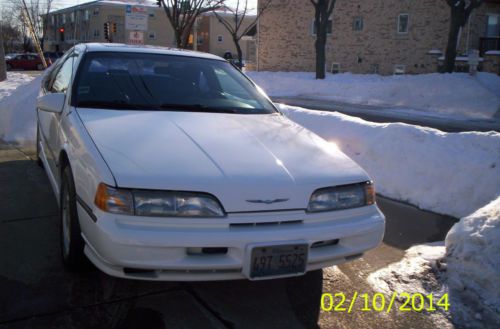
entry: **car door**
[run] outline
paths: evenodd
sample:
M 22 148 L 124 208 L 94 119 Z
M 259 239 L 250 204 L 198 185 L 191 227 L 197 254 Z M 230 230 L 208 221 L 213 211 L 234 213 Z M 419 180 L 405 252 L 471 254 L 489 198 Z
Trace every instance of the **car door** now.
M 38 110 L 38 122 L 39 126 L 40 140 L 43 144 L 45 155 L 51 171 L 55 174 L 57 171 L 57 164 L 60 145 L 60 124 L 63 113 L 55 113 Z M 75 58 L 72 54 L 69 54 L 50 74 L 44 86 L 42 86 L 43 93 L 62 93 L 67 94 L 68 89 L 70 86 L 74 68 Z
M 22 63 L 23 65 L 25 55 L 18 55 L 14 57 L 11 63 L 12 68 L 14 69 L 18 69 L 22 68 Z

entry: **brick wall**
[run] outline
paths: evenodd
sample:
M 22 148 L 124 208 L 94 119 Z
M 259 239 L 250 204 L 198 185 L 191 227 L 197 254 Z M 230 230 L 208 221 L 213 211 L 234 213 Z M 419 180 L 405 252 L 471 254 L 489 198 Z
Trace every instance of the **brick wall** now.
M 424 73 L 436 71 L 436 59 L 427 53 L 433 49 L 445 51 L 449 26 L 449 9 L 444 0 L 337 0 L 333 16 L 333 31 L 327 42 L 327 70 L 331 69 L 332 63 L 339 63 L 341 72 L 372 73 L 376 70 L 381 74 L 393 74 L 395 65 L 404 65 L 407 73 Z M 258 69 L 274 71 L 313 71 L 315 63 L 314 43 L 315 39 L 312 33 L 314 7 L 307 0 L 274 0 L 273 4 L 261 17 L 258 28 Z M 469 39 L 469 49 L 478 48 L 479 39 L 484 33 L 486 22 L 486 13 L 499 12 L 500 5 L 486 4 L 475 12 L 472 18 Z M 409 33 L 398 33 L 398 18 L 399 14 L 409 14 Z M 362 18 L 363 28 L 360 32 L 354 29 L 354 18 Z M 464 52 L 467 45 L 465 30 L 460 39 L 460 50 Z

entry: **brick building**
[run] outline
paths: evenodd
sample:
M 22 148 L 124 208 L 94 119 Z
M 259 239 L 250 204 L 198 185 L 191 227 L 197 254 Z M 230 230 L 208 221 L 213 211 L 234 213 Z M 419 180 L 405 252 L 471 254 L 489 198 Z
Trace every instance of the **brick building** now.
M 337 0 L 331 20 L 331 26 L 326 48 L 326 65 L 328 71 L 341 72 L 390 74 L 397 73 L 419 73 L 436 72 L 440 56 L 445 52 L 449 27 L 450 9 L 444 0 Z M 258 25 L 257 48 L 257 70 L 284 71 L 315 71 L 315 55 L 314 8 L 308 0 L 274 0 L 272 4 L 261 17 Z M 499 50 L 500 0 L 486 0 L 484 4 L 472 13 L 469 24 L 461 31 L 459 42 L 459 53 L 468 54 L 470 50 L 477 49 L 481 51 L 483 69 L 498 72 L 499 57 L 498 52 L 488 50 Z

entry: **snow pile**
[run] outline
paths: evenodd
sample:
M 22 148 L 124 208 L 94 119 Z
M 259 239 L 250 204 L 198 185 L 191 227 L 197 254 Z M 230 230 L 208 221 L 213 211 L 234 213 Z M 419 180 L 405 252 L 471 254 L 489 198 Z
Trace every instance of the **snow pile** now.
M 333 75 L 328 74 L 325 80 L 315 80 L 314 73 L 306 72 L 248 72 L 249 76 L 264 90 L 271 96 L 277 97 L 282 96 L 302 97 L 311 99 L 330 100 L 359 104 L 378 105 L 407 108 L 457 117 L 492 118 L 500 108 L 500 76 L 488 73 L 479 73 L 475 78 L 465 73 L 443 74 L 401 75 L 393 76 L 366 75 L 346 73 Z
M 448 292 L 448 288 L 443 282 L 446 272 L 446 264 L 442 262 L 445 255 L 444 242 L 437 242 L 412 247 L 406 251 L 404 256 L 401 261 L 397 262 L 370 274 L 366 281 L 373 287 L 375 291 L 383 293 L 387 296 L 386 300 L 390 300 L 393 293 L 406 293 L 411 295 L 420 294 L 424 296 L 432 294 L 435 311 L 427 313 L 437 328 L 453 328 L 450 317 L 450 312 L 435 304 Z M 407 297 L 402 297 L 398 295 L 397 301 L 400 308 L 406 301 Z M 456 309 L 462 310 L 462 305 L 454 304 L 450 302 L 452 312 Z M 425 309 L 430 307 L 428 299 L 424 297 Z M 420 306 L 417 298 L 416 307 Z M 411 303 L 406 306 L 411 307 Z
M 0 99 L 0 140 L 8 142 L 14 142 L 23 144 L 28 143 L 34 143 L 36 135 L 36 100 L 39 91 L 42 75 L 32 80 L 14 80 L 18 83 L 16 87 L 19 87 L 22 83 L 26 83 L 23 87 L 13 90 L 9 96 Z M 13 83 L 9 80 L 0 83 L 0 90 L 8 90 Z
M 429 313 L 438 328 L 449 327 L 449 320 L 466 328 L 500 328 L 500 290 L 498 286 L 500 279 L 500 196 L 493 201 L 470 215 L 461 219 L 450 231 L 446 238 L 446 245 L 442 242 L 414 246 L 407 250 L 402 260 L 370 274 L 367 281 L 375 290 L 380 291 L 389 296 L 394 292 L 419 293 L 426 295 L 433 294 L 435 300 L 439 300 L 444 294 L 448 292 L 450 308 L 448 312 L 438 307 L 439 313 Z
M 468 215 L 486 204 L 494 197 L 500 194 L 500 134 L 492 132 L 446 133 L 433 129 L 399 123 L 373 123 L 338 113 L 307 110 L 295 107 L 280 105 L 281 110 L 292 120 L 316 133 L 325 139 L 335 143 L 345 153 L 364 168 L 374 180 L 378 192 L 385 196 L 398 200 L 405 201 L 425 209 L 459 218 Z
M 464 323 L 471 323 L 479 319 L 484 323 L 495 324 L 500 329 L 500 196 L 486 206 L 466 217 L 461 219 L 459 223 L 455 224 L 446 237 L 446 245 L 448 272 L 448 278 L 447 282 L 450 288 L 450 292 L 464 304 L 469 306 L 473 311 L 465 311 L 455 314 L 458 320 Z
M 26 74 L 14 72 L 7 72 L 7 80 L 0 82 L 0 101 L 4 98 L 12 94 L 18 86 L 25 84 L 33 80 L 33 77 Z

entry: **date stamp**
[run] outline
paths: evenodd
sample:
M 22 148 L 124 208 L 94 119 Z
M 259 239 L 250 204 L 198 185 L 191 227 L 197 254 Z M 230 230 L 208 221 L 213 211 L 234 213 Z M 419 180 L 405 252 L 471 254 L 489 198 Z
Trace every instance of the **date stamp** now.
M 350 299 L 344 293 L 340 292 L 335 294 L 327 293 L 323 293 L 321 297 L 321 309 L 325 312 L 343 312 L 352 313 L 353 311 L 372 312 L 383 312 L 390 313 L 391 311 L 410 312 L 434 312 L 440 310 L 448 311 L 450 306 L 447 292 L 438 298 L 432 294 L 425 295 L 418 293 L 411 294 L 403 292 L 402 293 L 394 292 L 390 297 L 380 293 L 371 294 L 354 292 Z

